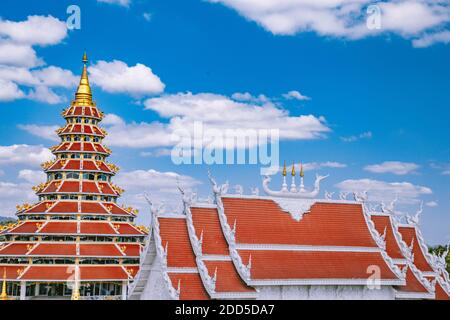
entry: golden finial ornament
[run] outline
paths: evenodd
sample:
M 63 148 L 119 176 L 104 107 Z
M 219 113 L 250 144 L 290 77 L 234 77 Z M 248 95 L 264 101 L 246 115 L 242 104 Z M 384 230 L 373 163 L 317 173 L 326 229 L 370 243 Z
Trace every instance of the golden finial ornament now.
M 287 174 L 286 166 L 286 162 L 284 162 L 284 165 L 282 173 L 283 176 L 286 176 Z
M 304 178 L 302 177 L 304 177 L 304 173 L 303 164 L 301 164 L 300 167 L 300 177 Z
M 87 57 L 86 52 L 85 52 L 82 59 L 83 65 L 82 76 L 81 74 L 80 82 L 75 95 L 75 99 L 74 103 L 76 104 L 91 105 L 92 103 L 92 94 L 88 78 L 87 67 L 88 58 Z
M 2 290 L 1 294 L 0 295 L 0 300 L 8 300 L 7 291 L 6 274 L 6 267 L 4 267 L 3 277 Z
M 296 175 L 295 166 L 293 162 L 292 166 L 291 175 L 294 177 Z

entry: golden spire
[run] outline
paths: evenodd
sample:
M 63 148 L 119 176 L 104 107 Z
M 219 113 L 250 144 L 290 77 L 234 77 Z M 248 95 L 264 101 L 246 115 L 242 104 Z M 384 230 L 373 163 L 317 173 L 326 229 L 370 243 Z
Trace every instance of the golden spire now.
M 89 83 L 87 69 L 87 65 L 88 59 L 85 51 L 82 59 L 83 65 L 84 63 L 81 77 L 79 85 L 75 95 L 75 103 L 90 104 L 92 103 L 92 94 L 91 89 Z
M 0 295 L 0 300 L 7 300 L 7 294 L 6 277 L 6 266 L 4 269 L 3 278 L 2 291 Z
M 300 166 L 300 177 L 302 177 L 303 179 L 304 175 L 304 171 L 302 163 Z
M 282 173 L 283 176 L 286 176 L 287 172 L 286 167 L 286 162 L 284 162 L 284 165 Z
M 294 162 L 293 162 L 292 166 L 291 175 L 294 177 L 296 174 Z

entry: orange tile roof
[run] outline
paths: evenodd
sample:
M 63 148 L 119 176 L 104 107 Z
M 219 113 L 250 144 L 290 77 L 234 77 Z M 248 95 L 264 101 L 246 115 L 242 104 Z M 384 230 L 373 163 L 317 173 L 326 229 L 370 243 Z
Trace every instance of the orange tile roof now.
M 229 225 L 233 227 L 235 219 L 237 223 L 236 239 L 237 243 L 256 244 L 276 244 L 309 245 L 355 246 L 370 247 L 377 247 L 370 233 L 360 204 L 318 203 L 313 205 L 310 213 L 305 214 L 301 220 L 297 222 L 289 214 L 285 212 L 272 200 L 233 198 L 222 197 L 223 204 Z
M 76 234 L 77 232 L 77 222 L 58 222 L 52 221 L 47 223 L 46 223 L 39 232 L 39 233 L 44 234 Z
M 409 247 L 414 239 L 413 251 L 414 257 L 414 264 L 420 271 L 425 272 L 432 272 L 434 271 L 431 266 L 424 254 L 422 250 L 416 233 L 416 229 L 413 227 L 408 227 L 403 226 L 399 227 L 399 233 L 401 233 L 403 241 L 405 241 Z
M 389 268 L 383 259 L 381 254 L 376 252 L 332 252 L 310 251 L 271 251 L 249 250 L 238 250 L 246 266 L 249 261 L 249 257 L 251 254 L 251 276 L 252 280 L 302 279 L 367 279 L 370 274 L 368 272 L 368 267 L 374 265 L 380 267 L 380 275 L 382 280 L 398 280 L 396 276 Z
M 386 250 L 388 255 L 393 259 L 405 259 L 401 251 L 400 246 L 394 234 L 394 228 L 392 224 L 389 216 L 382 216 L 372 215 L 371 218 L 375 225 L 376 230 L 382 235 L 386 229 Z
M 205 264 L 208 270 L 208 274 L 213 278 L 216 270 L 217 270 L 216 292 L 255 292 L 255 289 L 246 285 L 237 272 L 232 261 L 204 261 Z
M 117 234 L 109 222 L 89 222 L 83 221 L 80 225 L 80 233 L 83 234 L 92 234 L 111 235 L 117 235 Z
M 6 271 L 6 279 L 9 280 L 16 280 L 18 277 L 20 272 L 24 270 L 26 266 L 22 265 L 0 265 L 0 273 L 3 278 L 3 272 Z
M 52 213 L 77 213 L 78 211 L 78 203 L 76 202 L 59 202 L 47 212 Z
M 450 293 L 447 293 L 442 287 L 439 282 L 436 282 L 435 290 L 436 300 L 445 300 L 450 301 Z
M 80 269 L 80 279 L 83 280 L 128 280 L 128 275 L 122 267 L 118 266 L 81 266 Z
M 429 292 L 417 278 L 410 268 L 408 268 L 406 275 L 406 285 L 397 287 L 397 290 L 402 292 L 409 293 L 429 293 Z
M 197 267 L 193 250 L 192 249 L 189 238 L 185 219 L 179 218 L 165 218 L 159 217 L 158 219 L 160 226 L 160 234 L 163 248 L 168 247 L 167 263 L 168 267 L 193 268 Z
M 176 290 L 178 287 L 178 282 L 180 285 L 180 300 L 205 300 L 210 299 L 204 287 L 201 279 L 199 274 L 185 273 L 169 273 L 169 276 L 173 286 Z
M 93 202 L 82 202 L 81 205 L 81 212 L 86 213 L 91 213 L 106 214 L 108 213 L 106 209 L 99 203 Z
M 7 246 L 6 246 L 1 249 L 0 250 L 0 256 L 5 255 L 24 255 L 29 251 L 27 247 L 30 245 L 34 245 L 30 243 L 20 243 L 14 242 L 16 243 L 12 243 Z M 0 272 L 1 274 L 1 269 Z
M 116 257 L 121 257 L 123 256 L 121 252 L 117 247 L 115 244 L 85 244 L 81 243 L 80 246 L 80 255 L 83 256 L 90 256 L 99 257 L 103 256 Z
M 217 209 L 211 208 L 198 208 L 194 207 L 191 208 L 192 218 L 197 237 L 199 238 L 203 230 L 203 237 L 202 250 L 204 254 L 229 255 L 228 245 L 223 234 L 218 216 Z
M 36 256 L 75 256 L 76 254 L 76 245 L 74 244 L 57 244 L 41 243 L 35 247 L 29 254 L 29 255 Z
M 9 233 L 34 233 L 37 231 L 38 227 L 36 222 L 24 222 L 24 223 L 10 230 Z

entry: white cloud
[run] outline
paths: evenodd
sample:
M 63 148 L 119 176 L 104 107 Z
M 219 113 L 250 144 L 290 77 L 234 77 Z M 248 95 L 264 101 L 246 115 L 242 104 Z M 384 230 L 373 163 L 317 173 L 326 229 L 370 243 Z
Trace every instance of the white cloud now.
M 243 93 L 237 92 L 230 97 L 233 99 L 239 101 L 244 101 L 258 103 L 265 103 L 270 101 L 270 99 L 264 95 L 263 94 L 257 95 L 259 96 L 254 96 L 248 92 Z
M 250 103 L 237 102 L 225 96 L 208 93 L 193 94 L 188 92 L 159 97 L 147 99 L 144 104 L 146 109 L 155 111 L 163 118 L 169 118 L 169 122 L 135 122 L 127 123 L 116 115 L 106 115 L 104 123 L 109 134 L 105 141 L 108 145 L 115 146 L 138 148 L 155 147 L 167 147 L 176 145 L 178 141 L 174 138 L 174 134 L 181 131 L 191 133 L 194 138 L 194 123 L 201 122 L 205 130 L 216 130 L 223 133 L 227 130 L 248 129 L 261 130 L 280 129 L 280 139 L 287 140 L 320 139 L 324 137 L 330 130 L 327 126 L 324 118 L 311 115 L 290 116 L 288 112 L 279 108 L 274 104 L 269 102 L 262 105 Z
M 425 205 L 429 207 L 436 207 L 438 206 L 438 202 L 436 201 L 428 201 L 430 202 L 426 202 Z
M 127 123 L 123 122 L 118 122 L 111 126 L 106 126 L 108 133 L 108 135 L 105 140 L 105 144 L 112 146 L 138 148 L 149 147 L 170 146 L 174 144 L 170 137 L 171 133 L 165 124 L 158 122 L 147 123 L 145 122 L 137 123 L 135 122 Z
M 107 92 L 114 93 L 126 93 L 134 96 L 138 96 L 156 94 L 163 92 L 165 87 L 158 76 L 154 74 L 150 68 L 144 65 L 139 63 L 131 67 L 121 61 L 115 60 L 111 62 L 100 61 L 89 67 L 90 79 L 92 83 L 98 86 Z
M 48 67 L 32 71 L 32 74 L 36 77 L 40 84 L 42 84 L 46 86 L 57 87 L 71 88 L 75 86 L 78 82 L 78 77 L 73 74 L 70 70 L 66 70 L 59 67 L 51 66 Z
M 358 135 L 354 135 L 345 137 L 340 137 L 341 140 L 345 142 L 354 142 L 363 139 L 371 139 L 373 135 L 371 131 L 366 131 L 368 132 L 364 132 Z
M 31 46 L 27 45 L 13 43 L 2 41 L 0 39 L 0 64 L 13 66 L 24 67 L 35 67 L 43 64 L 44 63 L 42 59 L 38 58 L 35 51 Z
M 267 30 L 277 35 L 293 35 L 299 33 L 312 31 L 320 35 L 351 39 L 358 39 L 372 35 L 391 33 L 397 34 L 408 39 L 418 38 L 423 32 L 432 32 L 445 26 L 450 20 L 450 9 L 444 2 L 424 0 L 394 0 L 375 3 L 369 0 L 268 0 L 264 1 L 256 0 L 208 0 L 214 3 L 220 3 L 234 9 L 248 19 L 254 21 Z M 369 29 L 366 24 L 367 19 L 373 17 L 366 12 L 368 5 L 377 5 L 381 13 L 381 29 Z
M 205 127 L 212 127 L 219 130 L 232 129 L 280 129 L 280 139 L 289 139 L 293 140 L 322 138 L 330 129 L 326 126 L 325 121 L 322 117 L 318 118 L 312 115 L 290 116 L 288 112 L 279 108 L 271 102 L 260 105 L 249 103 L 236 102 L 222 95 L 207 93 L 191 94 L 193 93 L 180 93 L 161 97 L 152 98 L 145 101 L 146 109 L 152 110 L 156 112 L 162 117 L 172 117 L 170 125 L 171 129 L 185 129 L 190 126 L 195 121 L 202 121 Z
M 307 100 L 311 100 L 311 98 L 302 94 L 298 91 L 292 90 L 294 91 L 290 91 L 287 93 L 282 96 L 286 99 L 294 99 L 302 101 Z
M 12 42 L 32 45 L 39 45 L 43 46 L 56 44 L 62 41 L 67 35 L 67 28 L 66 23 L 51 16 L 28 16 L 26 21 L 18 21 L 0 20 L 0 36 L 5 37 Z
M 393 161 L 385 161 L 385 162 L 378 164 L 369 165 L 364 167 L 364 170 L 374 173 L 392 173 L 396 175 L 405 175 L 410 173 L 414 173 L 420 166 L 414 163 L 407 162 Z
M 25 95 L 15 83 L 11 81 L 7 81 L 2 79 L 0 79 L 0 101 L 14 101 L 12 100 L 23 98 Z
M 418 48 L 422 48 L 430 46 L 436 43 L 443 43 L 445 44 L 450 43 L 450 31 L 446 30 L 447 31 L 438 32 L 424 35 L 423 37 L 414 40 L 413 42 L 413 46 Z
M 149 22 L 152 20 L 153 14 L 149 12 L 144 12 L 143 15 L 144 19 Z
M 127 7 L 131 4 L 131 0 L 96 0 L 99 2 L 103 3 L 114 4 L 122 6 Z
M 12 21 L 0 19 L 0 101 L 10 101 L 18 99 L 28 99 L 53 104 L 60 103 L 67 99 L 56 94 L 50 87 L 58 87 L 71 88 L 76 82 L 76 78 L 70 71 L 54 66 L 49 66 L 39 69 L 35 69 L 45 64 L 43 60 L 37 56 L 36 52 L 33 46 L 45 46 L 59 44 L 67 35 L 67 28 L 65 22 L 57 19 L 51 16 L 28 16 L 27 20 L 23 21 Z M 28 93 L 25 95 L 23 86 L 28 87 Z
M 148 216 L 149 207 L 143 196 L 144 193 L 148 194 L 153 201 L 160 203 L 164 203 L 169 212 L 173 212 L 179 210 L 181 203 L 181 197 L 177 187 L 178 181 L 181 187 L 188 191 L 193 190 L 202 183 L 192 177 L 172 172 L 161 172 L 154 170 L 137 170 L 128 172 L 120 172 L 114 179 L 115 183 L 126 190 L 121 200 L 124 203 L 133 205 Z
M 145 157 L 157 157 L 170 156 L 172 152 L 172 150 L 168 148 L 158 148 L 158 149 L 151 151 L 145 151 L 140 153 L 140 156 Z
M 46 175 L 43 171 L 39 170 L 35 170 L 23 169 L 24 170 L 20 170 L 18 176 L 19 178 L 24 180 L 35 185 L 46 181 Z
M 29 145 L 21 144 L 23 145 L 0 146 L 0 165 L 15 164 L 20 164 L 25 165 L 31 167 L 38 167 L 40 164 L 53 158 L 53 156 L 49 149 L 43 147 L 38 145 Z
M 0 204 L 1 202 L 0 216 L 14 217 L 16 210 L 15 206 L 26 202 L 33 203 L 37 201 L 37 197 L 31 189 L 32 184 L 28 183 L 18 183 L 6 182 L 0 181 Z
M 305 163 L 303 164 L 303 168 L 305 171 L 320 170 L 324 168 L 330 168 L 335 169 L 346 168 L 347 166 L 346 164 L 338 162 L 328 161 L 326 162 L 315 162 Z M 299 167 L 299 164 L 297 164 L 297 167 Z
M 44 86 L 39 86 L 41 85 L 37 86 L 33 89 L 31 89 L 27 96 L 28 99 L 34 100 L 40 102 L 44 102 L 50 104 L 56 104 L 67 101 L 66 100 L 66 98 L 62 96 L 57 95 L 51 88 Z
M 60 127 L 56 126 L 41 126 L 33 124 L 25 125 L 19 124 L 18 127 L 23 130 L 24 130 L 33 135 L 49 140 L 54 141 L 58 141 L 60 140 L 58 136 L 55 131 Z
M 368 191 L 369 201 L 392 201 L 397 195 L 400 202 L 407 204 L 417 203 L 419 196 L 432 194 L 432 190 L 430 188 L 423 186 L 415 185 L 408 182 L 390 182 L 368 179 L 362 179 L 356 180 L 350 179 L 341 182 L 336 185 L 337 188 L 343 191 L 350 192 L 355 192 Z

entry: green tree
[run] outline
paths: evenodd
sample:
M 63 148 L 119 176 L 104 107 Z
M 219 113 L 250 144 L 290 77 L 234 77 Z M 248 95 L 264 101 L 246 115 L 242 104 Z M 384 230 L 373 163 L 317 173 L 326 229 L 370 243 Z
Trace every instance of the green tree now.
M 446 251 L 447 247 L 448 246 L 438 245 L 437 246 L 431 247 L 429 247 L 429 252 L 434 254 L 441 255 Z M 448 254 L 446 258 L 447 266 L 447 270 L 450 274 L 450 254 Z

